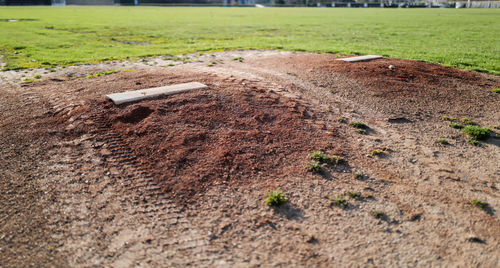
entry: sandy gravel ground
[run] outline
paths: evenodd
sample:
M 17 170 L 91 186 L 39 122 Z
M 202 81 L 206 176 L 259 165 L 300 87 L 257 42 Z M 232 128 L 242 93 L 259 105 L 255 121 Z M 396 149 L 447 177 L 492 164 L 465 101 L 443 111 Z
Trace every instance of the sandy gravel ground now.
M 500 125 L 500 95 L 490 90 L 500 86 L 500 77 L 405 60 L 383 59 L 359 63 L 346 63 L 334 60 L 340 55 L 251 50 L 188 55 L 181 58 L 162 57 L 133 62 L 122 62 L 0 73 L 0 233 L 0 253 L 4 267 L 34 266 L 111 267 L 246 267 L 431 266 L 500 267 L 499 236 L 500 139 L 495 137 L 500 131 L 493 127 Z M 117 107 L 105 100 L 104 94 L 198 80 L 208 85 L 209 89 Z M 448 126 L 464 117 L 493 131 L 492 137 L 473 147 L 462 132 Z M 323 166 L 319 174 L 307 171 L 311 150 L 322 150 L 329 154 L 341 156 L 346 162 Z M 264 205 L 265 191 L 279 187 L 290 201 L 285 205 L 275 209 Z M 364 135 L 348 124 L 360 120 L 369 126 Z M 483 210 L 470 203 L 475 199 L 489 203 Z M 96 73 L 117 69 L 122 71 L 98 77 Z M 340 198 L 346 201 L 347 207 L 337 206 L 334 201 Z M 441 137 L 450 143 L 446 145 L 435 142 Z M 371 155 L 372 150 L 382 150 L 381 156 Z M 34 83 L 23 80 L 41 75 Z M 443 120 L 442 115 L 457 119 Z

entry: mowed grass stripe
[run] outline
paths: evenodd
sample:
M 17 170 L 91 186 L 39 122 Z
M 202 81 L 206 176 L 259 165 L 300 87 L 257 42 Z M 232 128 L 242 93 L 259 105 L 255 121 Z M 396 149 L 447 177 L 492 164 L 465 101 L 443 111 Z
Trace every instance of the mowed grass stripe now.
M 235 49 L 272 49 L 336 53 L 360 55 L 373 54 L 438 63 L 448 66 L 500 74 L 500 9 L 400 9 L 366 8 L 199 8 L 170 7 L 166 8 L 152 7 L 67 7 L 63 8 L 3 7 L 0 11 L 0 50 L 6 65 L 5 69 L 13 69 L 91 63 L 115 59 L 135 58 L 148 56 Z M 9 22 L 2 19 L 35 19 L 31 20 Z

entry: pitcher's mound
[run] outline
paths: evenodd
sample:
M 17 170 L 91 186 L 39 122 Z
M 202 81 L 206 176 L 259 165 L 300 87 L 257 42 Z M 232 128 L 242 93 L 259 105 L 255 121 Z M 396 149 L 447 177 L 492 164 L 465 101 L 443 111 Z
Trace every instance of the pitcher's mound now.
M 296 102 L 263 89 L 228 83 L 219 86 L 212 84 L 209 89 L 174 95 L 167 98 L 144 101 L 123 107 L 105 103 L 102 112 L 110 128 L 126 142 L 132 152 L 157 180 L 159 185 L 167 192 L 179 195 L 194 196 L 211 185 L 226 184 L 244 184 L 270 183 L 277 178 L 302 175 L 307 172 L 307 158 L 312 150 L 325 149 L 332 150 L 333 132 L 319 127 L 313 124 L 314 118 L 305 108 Z

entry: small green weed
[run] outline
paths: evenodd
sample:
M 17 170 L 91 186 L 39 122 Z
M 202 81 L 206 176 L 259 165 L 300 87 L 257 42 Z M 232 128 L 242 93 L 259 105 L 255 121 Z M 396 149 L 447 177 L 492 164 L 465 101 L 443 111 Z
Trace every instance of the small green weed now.
M 266 195 L 267 197 L 265 204 L 271 206 L 279 206 L 287 202 L 288 202 L 285 195 L 279 190 L 281 189 L 278 189 L 274 190 L 269 190 Z
M 30 78 L 27 78 L 23 79 L 23 81 L 28 83 L 33 82 L 36 80 L 31 78 Z
M 360 180 L 364 178 L 365 176 L 364 174 L 360 172 L 356 172 L 355 174 L 354 172 L 354 178 Z
M 441 138 L 436 141 L 436 142 L 443 145 L 447 145 L 451 144 L 446 140 L 447 139 Z
M 43 76 L 39 75 L 34 75 L 33 79 L 34 78 L 35 79 L 39 79 Z
M 243 62 L 244 59 L 241 57 L 236 57 L 231 60 L 236 61 Z
M 475 139 L 471 138 L 470 140 L 469 138 L 469 143 L 474 146 L 481 146 L 481 143 Z
M 461 121 L 466 125 L 476 125 L 476 123 L 472 122 L 469 118 L 465 117 L 460 119 L 462 120 Z
M 360 129 L 367 129 L 368 127 L 365 123 L 357 121 L 353 121 L 349 123 L 351 124 L 350 125 L 355 128 Z
M 464 128 L 464 126 L 460 124 L 454 123 L 450 123 L 449 126 L 456 129 L 460 129 Z
M 484 140 L 490 137 L 491 131 L 489 128 L 483 128 L 476 125 L 467 125 L 461 130 L 472 139 L 477 140 Z
M 314 151 L 308 156 L 312 159 L 321 162 L 325 163 L 328 159 L 327 155 L 323 152 L 321 151 Z
M 357 132 L 363 135 L 367 133 L 365 129 L 356 129 Z
M 443 120 L 452 121 L 457 119 L 457 118 L 446 116 L 448 115 L 443 115 L 442 118 Z
M 84 77 L 88 79 L 91 78 L 98 77 L 106 75 L 108 75 L 116 73 L 123 71 L 133 71 L 130 69 L 125 70 L 117 69 L 113 69 L 115 70 L 110 70 L 102 72 L 94 73 L 96 74 L 90 74 Z
M 327 163 L 338 164 L 344 161 L 343 160 L 341 157 L 333 155 L 326 155 L 324 152 L 320 151 L 313 151 L 310 155 L 309 157 L 312 159 L 321 163 Z
M 165 59 L 167 60 L 178 61 L 182 61 L 183 63 L 187 63 L 192 62 L 192 59 L 189 57 L 180 57 L 174 56 L 170 56 Z
M 387 152 L 383 150 L 379 150 L 373 149 L 375 150 L 371 150 L 370 153 L 371 156 L 378 156 L 385 155 Z
M 105 70 L 104 75 L 108 75 L 122 71 L 118 69 L 119 70 L 112 70 L 106 71 Z
M 309 163 L 308 170 L 313 172 L 318 173 L 321 171 L 320 162 L 316 161 L 313 161 Z
M 372 216 L 373 216 L 378 219 L 382 219 L 385 218 L 386 214 L 385 216 L 385 213 L 379 211 L 375 211 L 375 210 L 371 212 Z
M 347 123 L 347 119 L 343 117 L 341 117 L 336 120 L 340 123 L 345 123 L 343 124 Z
M 344 162 L 344 159 L 338 156 L 332 155 L 333 156 L 329 156 L 329 159 L 330 163 L 335 164 L 340 164 Z
M 491 90 L 493 91 L 491 92 L 498 93 L 500 94 L 500 88 L 495 88 Z
M 331 201 L 333 205 L 343 208 L 345 208 L 349 205 L 348 204 L 344 197 L 340 194 L 336 197 L 338 198 L 330 198 Z
M 475 199 L 474 198 L 471 202 L 472 205 L 483 210 L 484 210 L 490 205 L 486 202 L 482 201 Z
M 359 199 L 361 198 L 361 194 L 358 192 L 351 192 L 350 191 L 349 196 L 354 199 Z

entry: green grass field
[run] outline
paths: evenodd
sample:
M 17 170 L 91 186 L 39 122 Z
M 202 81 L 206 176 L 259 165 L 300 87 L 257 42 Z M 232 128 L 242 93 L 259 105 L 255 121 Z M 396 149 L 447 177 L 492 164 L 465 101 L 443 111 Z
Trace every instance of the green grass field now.
M 144 7 L 94 7 L 38 8 L 2 7 L 0 11 L 0 52 L 6 65 L 4 69 L 14 69 L 68 65 L 147 56 L 236 49 L 271 49 L 352 54 L 378 54 L 386 56 L 427 61 L 455 67 L 500 74 L 500 9 L 433 9 L 329 8 L 188 8 L 172 7 L 166 8 Z

